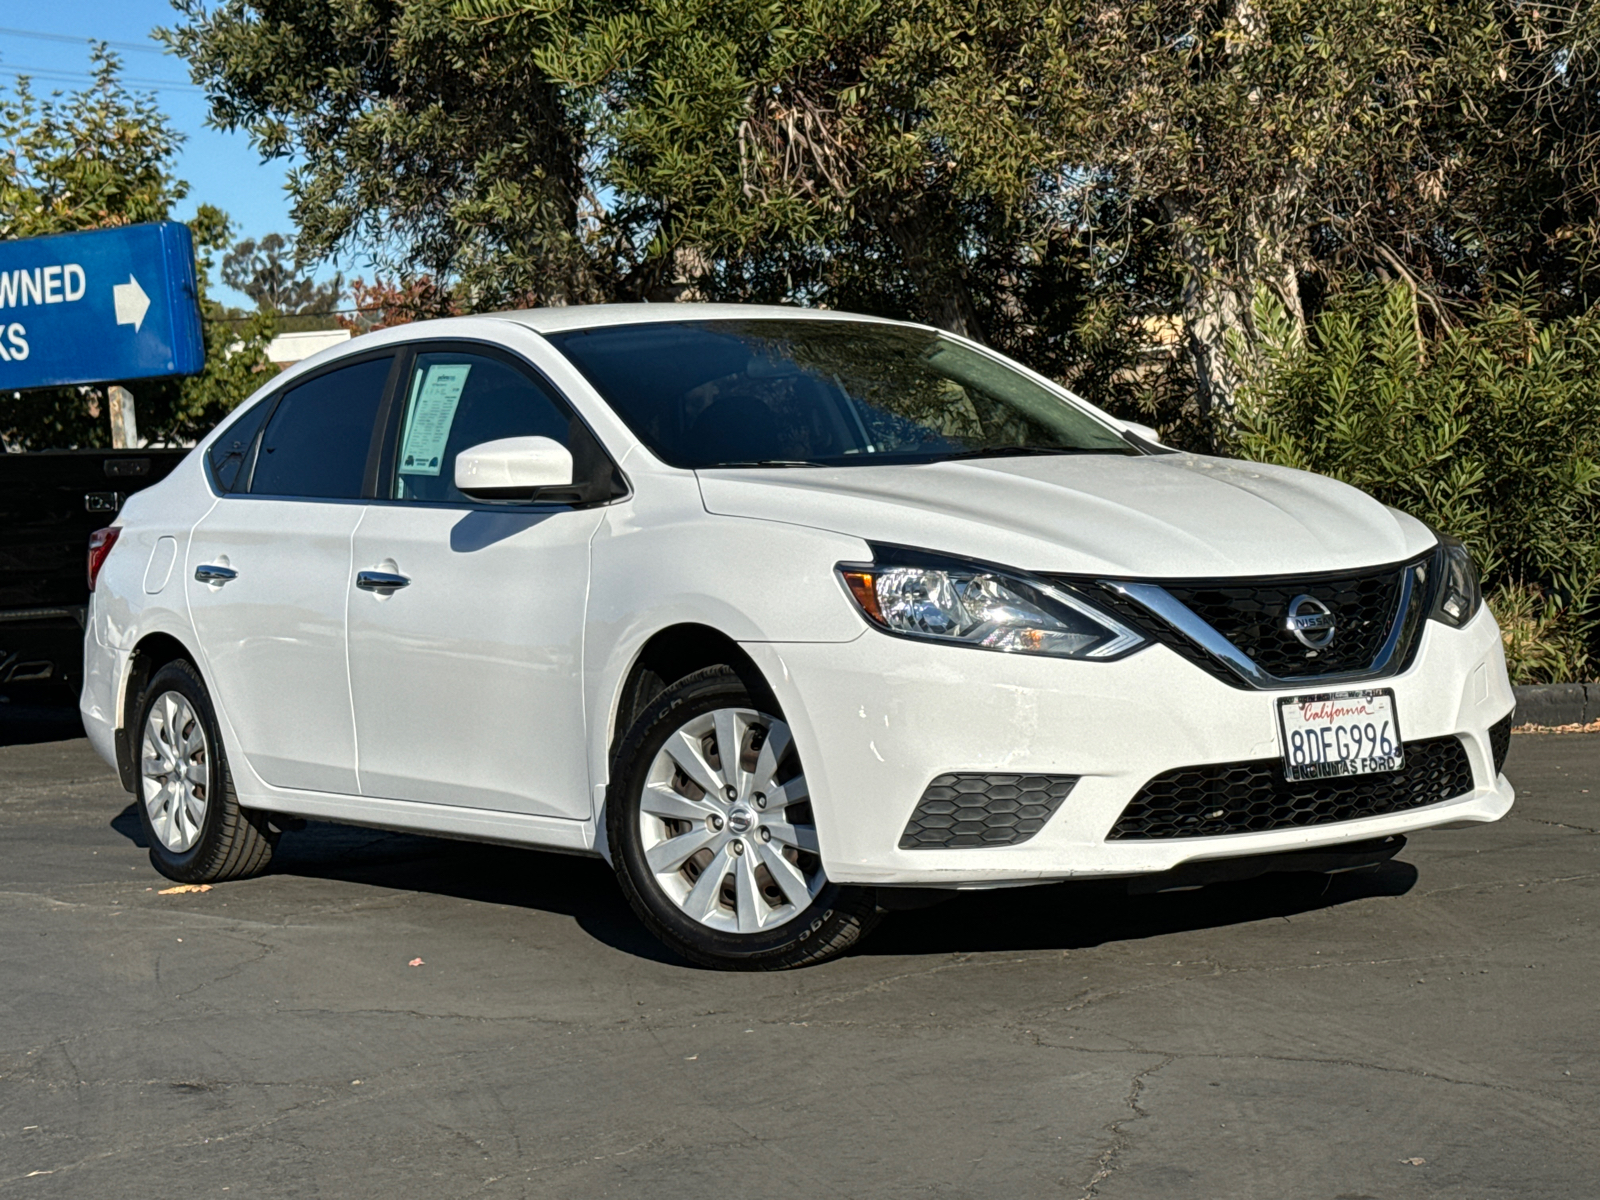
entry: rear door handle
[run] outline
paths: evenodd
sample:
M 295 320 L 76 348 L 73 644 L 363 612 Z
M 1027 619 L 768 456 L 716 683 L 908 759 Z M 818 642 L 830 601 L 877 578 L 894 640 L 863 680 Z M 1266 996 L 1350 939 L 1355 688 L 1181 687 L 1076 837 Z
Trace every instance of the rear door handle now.
M 357 589 L 380 593 L 389 593 L 409 585 L 411 580 L 403 575 L 371 570 L 364 570 L 357 573 L 356 584 Z
M 237 578 L 237 571 L 221 565 L 208 564 L 199 566 L 195 569 L 194 577 L 197 581 L 207 584 L 222 585 Z

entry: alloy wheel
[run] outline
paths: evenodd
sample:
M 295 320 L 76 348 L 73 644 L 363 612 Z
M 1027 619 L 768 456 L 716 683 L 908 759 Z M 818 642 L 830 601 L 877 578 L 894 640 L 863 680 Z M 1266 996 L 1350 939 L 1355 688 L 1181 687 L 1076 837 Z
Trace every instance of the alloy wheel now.
M 148 712 L 142 739 L 141 768 L 143 798 L 153 831 L 167 849 L 175 853 L 187 852 L 199 840 L 207 811 L 210 758 L 203 722 L 183 693 L 171 689 L 155 699 Z
M 645 858 L 658 886 L 686 915 L 705 926 L 724 932 L 751 934 L 770 930 L 804 913 L 825 883 L 807 788 L 788 726 L 779 719 L 746 708 L 720 708 L 692 718 L 671 734 L 653 760 L 640 795 L 640 831 Z

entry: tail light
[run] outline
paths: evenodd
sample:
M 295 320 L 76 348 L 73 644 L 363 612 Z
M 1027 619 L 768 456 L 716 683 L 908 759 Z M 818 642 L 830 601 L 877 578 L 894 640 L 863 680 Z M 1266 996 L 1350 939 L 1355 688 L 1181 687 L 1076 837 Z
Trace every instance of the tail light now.
M 116 543 L 120 534 L 120 527 L 108 527 L 93 532 L 90 536 L 88 544 L 87 573 L 88 588 L 91 594 L 95 589 L 97 579 L 106 559 Z

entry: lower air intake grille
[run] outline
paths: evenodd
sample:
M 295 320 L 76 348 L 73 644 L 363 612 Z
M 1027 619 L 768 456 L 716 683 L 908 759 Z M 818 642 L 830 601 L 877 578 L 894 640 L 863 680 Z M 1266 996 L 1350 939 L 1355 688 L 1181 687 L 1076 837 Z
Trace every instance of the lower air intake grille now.
M 1058 776 L 1002 774 L 946 774 L 936 777 L 926 789 L 898 844 L 901 849 L 989 847 L 1026 842 L 1042 828 L 1079 780 L 1076 776 Z
M 1398 772 L 1292 783 L 1285 779 L 1280 758 L 1180 768 L 1151 779 L 1128 805 L 1109 834 L 1109 840 L 1199 837 L 1264 831 L 1287 827 L 1319 825 L 1410 810 L 1466 795 L 1474 786 L 1470 764 L 1460 739 L 1452 736 L 1405 743 L 1405 766 Z
M 1488 731 L 1495 773 L 1497 777 L 1503 771 L 1510 745 L 1514 710 L 1492 726 Z

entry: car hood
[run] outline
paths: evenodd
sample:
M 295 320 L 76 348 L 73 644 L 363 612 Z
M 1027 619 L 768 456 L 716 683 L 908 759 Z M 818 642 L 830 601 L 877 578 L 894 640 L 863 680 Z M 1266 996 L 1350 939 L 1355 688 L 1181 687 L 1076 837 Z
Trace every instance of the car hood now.
M 1436 540 L 1424 525 L 1333 479 L 1285 468 L 1173 452 L 1147 456 L 1082 455 L 980 459 L 917 465 L 703 470 L 697 473 L 705 506 L 710 513 L 811 526 L 874 541 L 915 547 L 1038 571 L 1177 579 L 1334 571 L 1398 561 L 1426 550 Z

